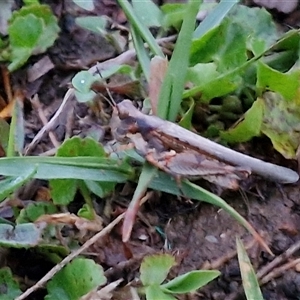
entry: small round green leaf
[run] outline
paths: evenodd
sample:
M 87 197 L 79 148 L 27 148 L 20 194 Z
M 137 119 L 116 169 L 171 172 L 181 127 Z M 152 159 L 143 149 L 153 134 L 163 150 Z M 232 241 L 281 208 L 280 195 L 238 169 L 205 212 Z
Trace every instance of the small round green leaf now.
M 10 42 L 12 49 L 17 48 L 34 48 L 43 30 L 43 21 L 39 18 L 31 14 L 24 17 L 18 17 L 10 26 L 8 30 L 10 39 Z
M 141 275 L 140 278 L 144 286 L 150 285 L 161 284 L 166 278 L 171 268 L 171 267 L 175 265 L 175 258 L 172 256 L 168 254 L 159 254 L 157 255 L 153 255 L 145 257 L 141 265 L 140 270 Z
M 102 267 L 98 265 L 91 259 L 77 258 L 55 275 L 52 279 L 47 285 L 47 289 L 49 294 L 44 298 L 47 300 L 73 300 L 78 299 L 92 290 L 97 287 L 106 283 L 106 279 L 104 275 Z

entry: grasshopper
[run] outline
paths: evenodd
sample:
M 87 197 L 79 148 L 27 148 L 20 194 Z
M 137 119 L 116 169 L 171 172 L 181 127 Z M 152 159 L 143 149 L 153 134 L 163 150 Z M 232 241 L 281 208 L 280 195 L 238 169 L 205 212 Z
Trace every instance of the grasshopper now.
M 239 181 L 248 177 L 252 172 L 271 180 L 282 183 L 292 183 L 298 181 L 299 177 L 297 173 L 290 169 L 262 161 L 227 148 L 200 136 L 173 123 L 159 118 L 153 115 L 145 115 L 136 108 L 130 100 L 125 100 L 115 105 L 115 112 L 120 120 L 120 122 L 113 134 L 117 140 L 122 141 L 125 139 L 132 142 L 137 152 L 153 165 L 180 180 L 180 178 L 195 179 L 201 178 L 225 188 L 232 189 L 237 189 L 239 186 Z

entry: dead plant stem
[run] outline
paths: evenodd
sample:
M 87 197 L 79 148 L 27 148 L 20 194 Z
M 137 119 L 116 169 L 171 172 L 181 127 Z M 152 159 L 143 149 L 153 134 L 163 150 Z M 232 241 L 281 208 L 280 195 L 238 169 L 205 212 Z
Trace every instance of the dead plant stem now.
M 58 272 L 68 263 L 87 249 L 92 245 L 99 239 L 109 233 L 123 218 L 125 214 L 126 213 L 124 213 L 120 215 L 113 221 L 108 225 L 101 231 L 96 234 L 85 243 L 78 249 L 70 254 L 58 264 L 54 267 L 42 278 L 33 286 L 28 289 L 22 294 L 14 300 L 22 300 L 24 299 L 36 290 L 44 286 L 44 284 L 48 281 Z

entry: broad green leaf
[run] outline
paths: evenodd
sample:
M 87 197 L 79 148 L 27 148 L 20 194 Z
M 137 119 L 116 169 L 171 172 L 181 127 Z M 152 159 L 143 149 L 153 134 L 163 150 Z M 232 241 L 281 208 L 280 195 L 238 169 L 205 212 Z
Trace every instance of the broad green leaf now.
M 201 1 L 202 0 L 190 0 L 188 4 L 183 22 L 168 68 L 166 76 L 162 84 L 162 87 L 160 91 L 158 107 L 158 116 L 166 120 L 174 121 L 176 118 L 180 108 L 186 75 L 189 62 L 189 55 L 192 36 L 195 25 L 196 17 Z
M 32 50 L 29 48 L 15 48 L 10 54 L 8 58 L 6 58 L 6 60 L 10 60 L 11 62 L 9 66 L 8 67 L 9 71 L 11 71 L 11 72 L 19 68 L 24 64 L 25 64 L 31 55 L 32 54 Z
M 19 10 L 14 12 L 10 20 L 10 24 L 13 24 L 20 16 L 25 17 L 30 15 L 34 15 L 42 20 L 44 25 L 43 30 L 43 35 L 41 35 L 39 41 L 38 46 L 40 49 L 35 50 L 42 50 L 43 53 L 48 47 L 52 45 L 60 30 L 58 24 L 58 20 L 52 12 L 50 6 L 47 5 L 35 4 L 36 5 L 24 6 Z M 41 53 L 42 52 L 38 52 L 34 54 Z
M 236 5 L 234 9 L 229 13 L 229 18 L 234 19 L 234 23 L 242 24 L 243 28 L 247 31 L 247 49 L 253 52 L 254 55 L 259 55 L 270 47 L 276 42 L 279 37 L 277 33 L 276 25 L 271 14 L 263 8 L 253 7 L 249 7 L 242 5 Z M 254 18 L 257 22 L 251 22 Z
M 217 71 L 217 67 L 216 63 L 200 63 L 188 68 L 186 79 L 187 82 L 191 82 L 195 85 L 204 85 L 212 81 L 217 77 L 221 75 L 221 73 Z
M 72 0 L 74 3 L 83 9 L 87 10 L 88 11 L 93 11 L 94 9 L 94 0 Z
M 277 52 L 270 53 L 270 55 L 265 56 L 260 60 L 263 62 L 268 66 L 273 69 L 278 71 L 284 73 L 290 70 L 295 64 L 295 63 L 298 59 L 298 57 L 297 48 L 296 48 L 292 50 L 284 50 Z M 256 74 L 256 68 L 255 71 L 255 76 Z M 255 79 L 256 81 L 256 76 Z
M 300 69 L 289 73 L 282 73 L 271 68 L 264 64 L 259 61 L 257 71 L 257 88 L 264 90 L 268 90 L 279 93 L 287 100 L 294 100 L 298 93 L 299 88 L 300 84 Z
M 35 203 L 31 203 L 20 211 L 20 213 L 16 220 L 17 225 L 18 224 L 27 223 L 36 221 L 40 216 L 47 214 L 53 214 L 57 212 L 56 206 L 49 202 L 33 202 Z
M 261 99 L 259 99 L 254 102 L 252 106 L 246 113 L 243 120 L 235 127 L 226 131 L 220 133 L 221 138 L 230 143 L 245 142 L 256 136 L 260 135 L 262 126 L 265 105 Z
M 183 98 L 192 97 L 200 94 L 203 102 L 207 103 L 213 98 L 223 96 L 237 89 L 243 84 L 242 77 L 249 66 L 254 67 L 255 62 L 270 48 L 272 48 L 277 36 L 274 31 L 275 25 L 271 21 L 270 15 L 263 10 L 255 10 L 259 18 L 257 25 L 253 27 L 248 21 L 244 21 L 246 16 L 253 15 L 252 8 L 245 7 L 237 5 L 226 17 L 222 16 L 222 22 L 216 20 L 206 31 L 198 35 L 193 41 L 191 49 L 191 56 L 190 63 L 192 67 L 198 63 L 215 63 L 216 69 L 220 74 L 209 82 L 205 73 L 199 73 L 198 85 L 189 90 L 184 92 Z M 260 33 L 260 29 L 266 29 L 268 38 L 264 37 L 264 33 Z M 249 60 L 249 49 L 255 56 Z M 205 84 L 199 80 L 201 75 L 204 77 Z M 248 81 L 248 76 L 243 79 Z M 225 9 L 224 13 L 229 12 Z
M 261 98 L 265 106 L 263 123 L 261 128 L 262 132 L 270 138 L 275 149 L 282 154 L 285 158 L 292 159 L 296 159 L 296 152 L 299 145 L 300 137 L 300 121 L 299 100 L 296 98 L 293 102 L 284 100 L 279 94 L 268 92 L 263 95 L 263 98 Z
M 106 279 L 102 267 L 90 259 L 80 258 L 76 258 L 69 264 L 56 274 L 47 285 L 48 294 L 45 298 L 45 300 L 73 300 L 78 299 L 92 290 L 97 287 L 106 283 Z
M 258 281 L 254 270 L 252 266 L 249 258 L 246 252 L 246 250 L 242 242 L 238 237 L 236 240 L 238 259 L 242 278 L 244 291 L 246 296 L 247 300 L 251 300 L 253 299 L 258 300 L 262 300 L 264 299 L 260 289 Z
M 35 249 L 36 253 L 43 256 L 47 258 L 47 260 L 55 264 L 59 263 L 70 253 L 70 249 L 66 247 L 59 245 L 53 244 L 53 240 L 51 241 L 52 243 L 50 244 L 45 244 L 45 236 L 44 238 L 45 233 L 44 232 L 43 237 L 44 237 L 43 243 L 38 245 Z M 56 242 L 60 242 L 57 239 Z
M 9 66 L 9 70 L 12 71 L 18 68 L 28 60 L 32 53 L 34 48 L 38 42 L 40 36 L 43 32 L 43 21 L 39 18 L 33 15 L 29 15 L 25 17 L 20 17 L 16 19 L 12 25 L 8 28 L 10 38 L 11 52 L 11 58 L 10 56 L 11 63 Z
M 212 61 L 216 63 L 218 71 L 224 71 L 236 68 L 248 60 L 246 46 L 247 32 L 242 24 L 234 22 L 230 18 L 226 18 L 219 26 L 219 27 L 212 30 L 200 38 L 193 40 L 191 51 L 191 57 L 190 61 L 191 65 L 195 65 L 197 63 L 207 63 Z
M 175 259 L 174 257 L 168 254 L 155 254 L 157 255 L 146 256 L 143 260 L 140 269 L 140 279 L 142 282 L 144 286 L 154 285 L 158 285 L 162 283 L 166 278 L 171 268 L 176 264 Z
M 156 4 L 153 1 L 149 0 L 142 0 L 144 1 L 137 0 L 133 0 L 132 3 L 133 9 L 136 15 L 138 15 L 143 24 L 148 27 L 160 27 L 162 22 L 163 14 Z
M 172 26 L 179 29 L 185 14 L 187 7 L 186 3 L 165 3 L 161 8 L 161 9 L 164 14 L 162 22 L 162 26 L 166 29 L 167 29 Z
M 41 233 L 41 229 L 37 227 L 32 223 L 24 223 L 26 224 L 21 224 L 14 226 L 6 224 L 0 224 L 0 245 L 4 247 L 23 248 L 27 248 L 35 246 L 40 242 Z
M 7 178 L 0 181 L 0 202 L 4 200 L 7 197 L 13 192 L 23 185 L 28 181 L 35 175 L 36 171 L 36 169 L 31 167 L 32 168 L 28 169 L 26 173 L 22 176 L 10 178 Z
M 15 299 L 22 293 L 17 282 L 13 277 L 13 275 L 11 271 L 8 267 L 5 267 L 0 269 L 0 282 L 1 300 L 13 300 Z
M 234 2 L 222 1 L 215 9 L 217 12 L 218 17 L 212 18 L 210 26 L 204 26 L 207 19 L 209 19 L 213 14 L 209 15 L 199 26 L 205 28 L 200 31 L 195 31 L 191 52 L 191 64 L 193 65 L 198 62 L 208 62 L 212 59 L 223 64 L 223 69 L 234 66 L 238 66 L 243 59 L 247 59 L 246 49 L 252 51 L 254 55 L 259 55 L 270 47 L 275 43 L 278 37 L 276 33 L 276 27 L 270 14 L 263 9 L 255 8 L 251 8 L 241 5 L 237 5 L 231 10 L 235 3 Z M 256 19 L 255 25 L 250 21 Z M 222 6 L 228 6 L 223 9 L 218 9 Z M 232 64 L 229 60 L 233 59 Z
M 242 79 L 240 75 L 237 74 L 242 71 L 222 73 L 218 72 L 216 63 L 199 63 L 194 66 L 189 68 L 187 74 L 186 81 L 193 83 L 194 87 L 189 90 L 183 92 L 183 98 L 193 97 L 194 95 L 199 94 L 201 95 L 201 102 L 207 103 L 213 98 L 223 96 L 237 89 L 240 84 L 242 83 Z
M 276 45 L 275 50 L 298 50 L 299 48 L 300 35 L 299 34 L 299 29 L 291 29 L 283 34 L 283 35 L 280 39 L 280 40 Z
M 60 147 L 57 151 L 57 157 L 89 156 L 100 157 L 105 157 L 106 154 L 102 146 L 94 140 L 90 138 L 81 139 L 78 137 L 73 137 L 73 138 L 66 140 Z M 66 205 L 73 201 L 76 192 L 79 184 L 78 180 L 74 179 L 53 179 L 49 182 L 51 189 L 51 193 L 54 204 Z
M 44 52 L 51 46 L 52 46 L 57 37 L 60 30 L 57 19 L 53 14 L 49 6 L 48 5 L 32 4 L 34 5 L 24 6 L 19 10 L 14 12 L 10 21 L 10 25 L 8 30 L 11 50 L 11 57 L 10 59 L 12 63 L 8 66 L 10 71 L 14 70 L 22 65 L 27 60 L 29 56 L 39 54 Z
M 78 180 L 74 179 L 50 179 L 49 183 L 51 194 L 52 199 L 54 204 L 59 205 L 67 205 L 74 200 L 74 198 L 78 188 Z
M 25 5 L 29 5 L 38 4 L 40 3 L 39 0 L 25 0 L 23 1 Z
M 147 286 L 145 289 L 146 299 L 149 300 L 156 300 L 160 299 L 167 300 L 175 300 L 177 299 L 173 296 L 165 293 L 161 290 L 160 286 L 156 285 L 150 285 L 152 286 Z
M 9 29 L 10 43 L 12 48 L 28 48 L 33 49 L 36 45 L 41 34 L 43 30 L 43 20 L 39 18 L 33 14 L 30 14 L 25 16 L 18 16 L 13 22 L 10 26 Z
M 192 292 L 204 286 L 211 281 L 217 277 L 221 274 L 219 271 L 211 270 L 196 270 L 184 274 L 174 278 L 174 279 L 165 284 L 161 285 L 162 290 L 167 293 L 178 294 L 182 294 Z
M 243 70 L 244 65 L 237 68 L 232 71 L 226 72 L 220 76 L 207 78 L 207 82 L 194 87 L 189 90 L 184 91 L 183 96 L 184 99 L 198 95 L 201 95 L 201 102 L 205 103 L 209 103 L 211 99 L 218 97 L 224 96 L 234 91 L 243 84 L 241 76 L 239 75 Z M 207 77 L 203 74 L 203 78 Z M 209 78 L 212 81 L 208 81 Z
M 103 147 L 98 143 L 94 140 L 90 138 L 86 138 L 82 139 L 78 137 L 74 137 L 67 140 L 61 145 L 57 151 L 57 156 L 61 157 L 86 156 L 104 157 L 107 155 L 106 154 Z

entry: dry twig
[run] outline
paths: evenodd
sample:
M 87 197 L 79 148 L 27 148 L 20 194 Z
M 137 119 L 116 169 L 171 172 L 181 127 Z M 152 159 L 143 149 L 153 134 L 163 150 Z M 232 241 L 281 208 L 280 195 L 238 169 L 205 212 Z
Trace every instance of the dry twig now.
M 123 218 L 125 214 L 126 213 L 124 213 L 120 215 L 113 221 L 108 225 L 101 231 L 96 234 L 85 243 L 78 249 L 70 254 L 66 257 L 58 264 L 54 267 L 42 278 L 33 286 L 25 291 L 25 292 L 15 299 L 16 300 L 22 300 L 24 299 L 36 290 L 44 286 L 44 284 L 48 281 L 58 272 L 68 263 L 74 259 L 76 257 L 86 250 L 92 245 L 99 239 L 109 233 Z
M 48 121 L 45 115 L 40 102 L 37 94 L 30 100 L 33 107 L 37 112 L 40 119 L 44 127 L 45 126 L 46 126 L 48 122 Z M 60 144 L 57 140 L 54 133 L 52 133 L 54 132 L 49 130 L 48 134 L 50 139 L 52 143 L 55 147 L 59 147 L 60 145 Z
M 71 253 L 66 257 L 58 264 L 54 267 L 42 278 L 33 286 L 28 289 L 22 294 L 14 300 L 22 300 L 38 289 L 44 286 L 45 283 L 47 282 L 58 272 L 68 263 L 74 259 L 76 257 L 85 251 L 92 245 L 101 238 L 103 237 L 111 231 L 124 217 L 125 213 L 120 214 L 118 217 L 99 232 L 92 237 L 83 244 L 80 248 L 75 251 Z M 140 202 L 140 205 L 144 204 L 150 197 L 151 191 L 144 196 Z
M 69 89 L 65 95 L 63 100 L 59 108 L 54 115 L 49 121 L 37 134 L 31 142 L 27 147 L 25 153 L 25 155 L 29 155 L 28 154 L 35 146 L 41 139 L 47 131 L 51 130 L 57 120 L 59 116 L 62 112 L 68 101 L 70 99 L 74 96 L 74 89 Z

